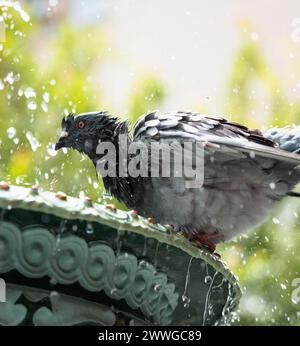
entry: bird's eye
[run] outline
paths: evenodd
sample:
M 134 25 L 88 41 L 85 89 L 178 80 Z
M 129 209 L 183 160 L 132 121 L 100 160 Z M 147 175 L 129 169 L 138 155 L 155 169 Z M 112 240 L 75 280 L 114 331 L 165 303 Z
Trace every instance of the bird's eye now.
M 83 129 L 85 126 L 85 122 L 83 121 L 79 121 L 77 125 L 77 126 L 79 129 Z

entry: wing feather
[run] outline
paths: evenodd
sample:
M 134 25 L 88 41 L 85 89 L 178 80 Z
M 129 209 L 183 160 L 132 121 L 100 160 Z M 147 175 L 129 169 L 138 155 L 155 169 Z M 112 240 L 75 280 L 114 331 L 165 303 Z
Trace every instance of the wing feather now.
M 134 129 L 134 140 L 153 140 L 157 141 L 164 140 L 195 141 L 201 143 L 208 149 L 230 152 L 230 148 L 235 152 L 235 156 L 239 152 L 242 158 L 246 152 L 251 156 L 258 156 L 283 161 L 289 162 L 296 165 L 300 164 L 300 154 L 289 152 L 278 147 L 277 143 L 267 138 L 259 130 L 251 130 L 245 126 L 237 123 L 228 121 L 224 118 L 212 116 L 208 116 L 197 113 L 187 112 L 180 112 L 166 113 L 152 112 L 139 119 Z

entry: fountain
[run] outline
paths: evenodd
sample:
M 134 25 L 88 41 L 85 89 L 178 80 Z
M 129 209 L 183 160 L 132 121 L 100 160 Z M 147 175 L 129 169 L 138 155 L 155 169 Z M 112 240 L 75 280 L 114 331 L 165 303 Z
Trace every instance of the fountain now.
M 232 314 L 237 306 L 241 293 L 236 279 L 219 257 L 195 245 L 169 227 L 156 224 L 154 220 L 142 218 L 133 211 L 127 212 L 118 209 L 112 204 L 103 205 L 95 203 L 89 198 L 76 198 L 68 196 L 62 192 L 54 193 L 43 191 L 35 185 L 31 189 L 0 182 L 0 277 L 6 283 L 6 303 L 0 303 L 0 325 L 33 325 L 37 326 L 50 325 L 148 325 L 222 325 L 231 323 Z

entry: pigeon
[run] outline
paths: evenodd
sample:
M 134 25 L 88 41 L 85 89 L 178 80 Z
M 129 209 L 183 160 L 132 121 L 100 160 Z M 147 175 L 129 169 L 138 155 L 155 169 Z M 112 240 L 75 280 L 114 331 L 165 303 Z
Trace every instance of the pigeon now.
M 102 177 L 105 189 L 113 196 L 144 217 L 151 218 L 162 224 L 172 225 L 175 231 L 184 234 L 189 240 L 207 248 L 211 253 L 215 250 L 216 244 L 226 241 L 263 223 L 277 202 L 288 196 L 300 196 L 292 190 L 300 180 L 300 127 L 272 128 L 266 131 L 252 130 L 245 126 L 220 117 L 185 111 L 165 112 L 154 111 L 140 117 L 130 134 L 128 123 L 110 115 L 106 112 L 99 111 L 75 115 L 71 114 L 63 118 L 61 128 L 61 135 L 54 149 L 71 148 L 87 155 L 93 162 L 96 169 L 105 158 L 105 152 L 97 149 L 101 143 L 108 143 L 116 147 L 115 163 L 112 167 L 116 174 L 104 174 Z M 128 164 L 134 155 L 128 152 L 121 157 L 120 150 L 121 146 L 141 143 L 151 152 L 146 154 L 149 163 L 153 143 L 160 144 L 175 143 L 181 149 L 188 143 L 193 143 L 186 152 L 192 157 L 194 168 L 196 156 L 202 157 L 203 164 L 201 168 L 203 171 L 201 183 L 196 187 L 187 186 L 193 179 L 183 174 L 179 176 L 175 175 L 175 165 L 169 176 L 145 174 L 120 174 L 120 165 Z M 162 168 L 163 160 L 161 156 L 153 160 L 153 165 Z M 198 155 L 195 145 L 201 149 L 201 154 Z M 126 138 L 120 145 L 121 135 Z

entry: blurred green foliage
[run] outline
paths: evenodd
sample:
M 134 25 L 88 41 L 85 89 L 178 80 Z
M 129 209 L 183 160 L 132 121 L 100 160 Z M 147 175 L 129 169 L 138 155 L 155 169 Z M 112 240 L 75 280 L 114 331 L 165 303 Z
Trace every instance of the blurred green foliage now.
M 53 144 L 58 138 L 62 116 L 71 112 L 92 111 L 107 108 L 94 78 L 95 71 L 100 69 L 105 61 L 109 45 L 105 38 L 105 34 L 99 25 L 89 25 L 79 28 L 65 20 L 60 21 L 53 27 L 31 13 L 31 22 L 26 24 L 12 8 L 3 13 L 9 13 L 13 18 L 5 18 L 9 27 L 13 24 L 14 30 L 6 30 L 6 42 L 1 44 L 0 59 L 0 79 L 4 89 L 0 91 L 0 127 L 1 149 L 0 175 L 11 182 L 29 184 L 38 183 L 45 189 L 62 190 L 75 195 L 82 191 L 95 198 L 99 198 L 99 186 L 103 183 L 97 179 L 94 168 L 89 160 L 70 149 L 67 155 L 61 152 L 57 153 L 53 151 Z M 146 74 L 136 79 L 136 86 L 129 101 L 132 123 L 142 113 L 155 107 L 164 99 L 164 89 L 162 84 L 154 75 Z M 37 146 L 30 144 L 28 136 L 33 139 Z M 32 97 L 26 97 L 30 92 L 36 94 Z M 16 132 L 13 136 L 7 132 Z M 16 32 L 22 33 L 16 36 Z
M 154 110 L 156 106 L 160 104 L 164 100 L 165 94 L 165 90 L 160 80 L 158 80 L 155 76 L 151 75 L 145 75 L 139 80 L 137 85 L 135 89 L 132 94 L 130 102 L 129 114 L 135 119 L 136 119 L 143 114 Z
M 300 202 L 296 199 L 288 198 L 279 204 L 270 217 L 270 219 L 256 230 L 231 242 L 221 245 L 219 249 L 224 260 L 239 278 L 244 292 L 240 307 L 239 318 L 236 323 L 241 324 L 278 324 L 283 325 L 300 324 L 300 300 L 295 290 L 298 285 L 297 280 L 300 276 L 300 234 L 298 214 L 300 210 Z M 257 42 L 245 39 L 243 45 L 237 53 L 229 80 L 228 107 L 227 111 L 235 121 L 240 121 L 254 127 L 271 126 L 285 126 L 300 122 L 300 102 L 296 100 L 291 100 L 284 94 L 284 88 L 265 60 L 263 53 Z M 262 99 L 258 96 L 254 97 L 250 94 L 253 89 L 253 82 L 261 83 L 268 100 L 264 108 L 266 112 L 265 117 L 255 118 L 251 116 L 253 110 Z
M 44 189 L 61 190 L 76 196 L 82 191 L 95 198 L 101 197 L 101 185 L 89 160 L 73 151 L 54 153 L 52 145 L 57 140 L 62 116 L 70 112 L 91 111 L 98 109 L 107 109 L 104 97 L 99 90 L 94 76 L 106 60 L 109 43 L 106 39 L 105 31 L 97 25 L 88 25 L 79 28 L 65 20 L 57 21 L 54 27 L 31 13 L 31 21 L 26 24 L 13 9 L 0 8 L 0 15 L 4 16 L 9 28 L 6 33 L 6 42 L 0 44 L 0 177 L 13 183 L 28 184 L 39 183 Z M 300 204 L 298 200 L 287 199 L 278 206 L 268 222 L 254 232 L 219 247 L 222 257 L 239 278 L 244 293 L 236 324 L 300 324 L 300 305 L 297 300 L 292 301 L 295 279 L 300 276 L 300 234 L 298 218 Z M 280 81 L 271 70 L 258 43 L 246 39 L 236 56 L 228 82 L 228 103 L 224 113 L 231 114 L 234 120 L 244 122 L 250 126 L 273 125 L 284 125 L 300 122 L 300 101 L 292 100 L 294 106 L 285 94 Z M 140 114 L 158 107 L 164 100 L 166 92 L 162 82 L 155 76 L 145 72 L 137 79 L 128 102 L 131 122 L 135 121 Z M 251 115 L 260 97 L 250 97 L 254 82 L 261 84 L 268 96 L 268 107 L 263 122 Z

